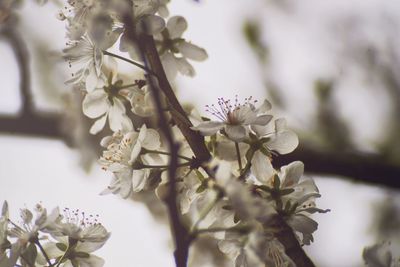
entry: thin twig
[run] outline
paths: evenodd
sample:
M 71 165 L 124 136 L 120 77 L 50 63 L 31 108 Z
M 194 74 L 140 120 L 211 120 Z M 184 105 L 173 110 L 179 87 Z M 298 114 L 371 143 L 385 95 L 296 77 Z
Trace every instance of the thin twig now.
M 103 54 L 106 55 L 114 57 L 129 63 L 142 69 L 146 71 L 146 73 L 153 75 L 157 76 L 156 75 L 153 71 L 139 63 L 124 57 L 118 55 L 107 51 L 105 50 L 103 50 Z

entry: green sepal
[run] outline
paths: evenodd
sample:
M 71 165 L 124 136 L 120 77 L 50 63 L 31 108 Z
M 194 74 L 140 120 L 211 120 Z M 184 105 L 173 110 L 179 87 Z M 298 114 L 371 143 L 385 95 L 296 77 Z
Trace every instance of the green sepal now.
M 68 246 L 66 244 L 62 243 L 57 243 L 55 244 L 58 249 L 64 252 L 68 249 Z
M 285 188 L 287 189 L 283 189 L 279 191 L 280 195 L 282 196 L 290 194 L 294 192 L 295 190 L 292 188 Z

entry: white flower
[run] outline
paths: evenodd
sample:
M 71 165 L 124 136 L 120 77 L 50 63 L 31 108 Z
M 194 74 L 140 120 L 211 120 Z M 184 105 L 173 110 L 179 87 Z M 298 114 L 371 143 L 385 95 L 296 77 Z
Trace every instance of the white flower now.
M 272 215 L 276 214 L 275 210 L 271 203 L 254 195 L 251 191 L 250 186 L 241 182 L 235 177 L 231 176 L 232 165 L 228 162 L 221 161 L 216 173 L 216 178 L 217 184 L 223 188 L 225 193 L 228 198 L 228 201 L 234 210 L 241 220 L 250 221 L 255 220 L 263 223 L 267 222 L 271 219 Z
M 298 145 L 298 137 L 293 131 L 287 130 L 286 125 L 285 119 L 276 119 L 275 122 L 275 129 L 272 133 L 268 133 L 268 127 L 254 125 L 250 128 L 254 131 L 256 140 L 253 142 L 258 142 L 260 147 L 257 151 L 255 151 L 251 161 L 251 170 L 254 175 L 260 182 L 265 183 L 271 178 L 274 173 L 274 170 L 270 158 L 272 153 L 276 152 L 280 154 L 287 154 L 293 151 Z
M 64 256 L 65 261 L 64 261 L 58 266 L 63 267 L 72 267 L 76 266 L 85 267 L 103 267 L 105 263 L 103 259 L 97 256 L 92 254 L 95 250 L 99 249 L 99 247 L 93 246 L 93 243 L 83 242 L 77 242 L 77 244 L 69 248 L 68 247 L 68 242 L 65 238 L 60 240 L 60 242 L 56 244 L 54 243 L 47 243 L 43 246 L 46 252 L 50 259 L 59 259 Z M 38 262 L 43 265 L 47 265 L 47 262 L 41 254 L 38 254 Z M 68 248 L 68 254 L 66 252 Z
M 142 117 L 146 117 L 151 116 L 154 114 L 155 108 L 152 97 L 151 92 L 148 87 L 147 85 L 146 85 L 141 88 L 138 88 L 131 93 L 130 96 L 130 102 L 132 107 L 131 111 L 135 114 Z
M 227 137 L 236 142 L 241 141 L 246 138 L 249 130 L 247 126 L 259 125 L 266 126 L 272 118 L 272 116 L 264 114 L 265 106 L 270 104 L 266 101 L 257 109 L 255 109 L 254 105 L 257 101 L 253 101 L 252 97 L 246 98 L 244 104 L 240 104 L 236 96 L 235 103 L 232 103 L 230 99 L 226 101 L 223 97 L 218 99 L 218 107 L 214 105 L 206 106 L 208 112 L 214 116 L 220 121 L 207 121 L 201 123 L 192 129 L 200 131 L 204 135 L 212 135 L 223 129 Z
M 129 89 L 126 89 L 122 81 L 118 79 L 117 73 L 117 63 L 110 59 L 110 69 L 104 67 L 105 71 L 104 72 L 108 75 L 107 84 L 100 88 L 90 91 L 86 94 L 82 104 L 83 108 L 83 113 L 90 118 L 97 119 L 90 130 L 90 134 L 96 134 L 103 129 L 108 118 L 110 129 L 115 132 L 121 130 L 125 132 L 132 130 L 133 128 L 132 122 L 126 114 L 126 110 L 124 105 L 124 101 L 127 101 L 127 96 L 129 93 Z
M 286 255 L 285 251 L 285 247 L 275 238 L 274 238 L 272 234 L 264 233 L 261 231 L 252 231 L 249 236 L 249 242 L 248 246 L 258 257 L 266 266 L 285 267 L 296 267 L 295 263 Z
M 82 242 L 88 246 L 98 249 L 108 240 L 110 234 L 105 228 L 105 227 L 98 222 L 98 215 L 95 216 L 91 215 L 87 215 L 83 212 L 78 210 L 72 210 L 68 208 L 63 209 L 64 215 L 59 218 L 56 224 L 56 230 L 51 233 L 56 239 L 65 236 L 67 236 L 69 240 L 74 240 L 74 242 Z
M 248 241 L 249 239 L 247 235 L 241 233 L 235 232 L 226 232 L 224 238 L 218 242 L 218 246 L 219 250 L 225 254 L 234 261 L 234 267 L 261 267 L 265 266 L 260 260 L 257 256 L 248 246 Z
M 283 166 L 278 174 L 279 178 L 279 189 L 281 192 L 285 192 L 285 194 L 281 196 L 282 204 L 284 208 L 285 218 L 287 222 L 292 228 L 295 231 L 302 234 L 302 243 L 308 245 L 314 240 L 312 234 L 318 229 L 318 223 L 309 217 L 310 214 L 318 212 L 321 213 L 325 213 L 331 210 L 323 210 L 316 207 L 315 199 L 321 196 L 317 187 L 311 178 L 301 179 L 304 172 L 304 163 L 297 161 L 285 166 Z M 278 181 L 274 181 L 275 184 Z
M 164 29 L 165 25 L 164 19 L 154 14 L 158 11 L 160 5 L 160 1 L 154 0 L 134 0 L 132 6 L 134 23 L 135 27 L 136 34 L 147 33 L 145 34 L 154 35 L 160 32 Z M 140 50 L 136 46 L 130 39 L 126 32 L 121 36 L 120 43 L 120 51 L 125 52 L 129 52 L 130 57 L 134 60 L 141 61 Z
M 375 245 L 364 248 L 363 252 L 363 256 L 365 263 L 368 267 L 399 267 L 400 265 L 400 259 L 397 259 L 393 257 L 392 252 L 390 248 L 390 242 L 381 242 L 383 243 L 375 244 Z
M 25 245 L 29 242 L 33 242 L 38 236 L 38 232 L 41 231 L 46 232 L 53 231 L 56 226 L 55 223 L 59 216 L 58 208 L 53 209 L 53 210 L 49 216 L 47 216 L 47 210 L 37 203 L 35 210 L 36 210 L 36 218 L 33 222 L 33 215 L 31 211 L 25 208 L 20 210 L 20 215 L 22 219 L 22 225 L 20 226 L 13 224 L 13 227 L 9 231 L 9 235 L 18 239 L 21 243 Z
M 178 71 L 183 75 L 192 76 L 196 75 L 194 69 L 187 59 L 198 61 L 203 61 L 208 58 L 207 52 L 203 49 L 187 41 L 181 37 L 183 33 L 187 28 L 187 23 L 184 17 L 178 16 L 173 16 L 168 21 L 165 29 L 159 34 L 155 36 L 157 47 L 165 70 L 169 79 L 174 79 Z
M 68 80 L 67 83 L 73 83 L 75 84 L 84 83 L 88 92 L 93 91 L 102 81 L 103 76 L 101 70 L 103 62 L 103 54 L 100 48 L 92 41 L 88 35 L 83 35 L 79 40 L 73 43 L 73 45 L 65 49 L 64 48 L 65 58 L 70 61 L 70 66 L 77 64 L 77 71 L 72 74 L 72 79 Z
M 159 165 L 164 163 L 162 157 L 155 153 L 142 154 L 142 149 L 153 150 L 158 150 L 161 146 L 160 137 L 157 131 L 153 129 L 147 129 L 146 125 L 143 125 L 139 132 L 133 131 L 127 133 L 123 135 L 120 133 L 115 133 L 113 137 L 107 137 L 101 141 L 103 145 L 107 145 L 107 150 L 103 152 L 103 155 L 98 162 L 103 166 L 103 169 L 113 172 L 114 176 L 110 186 L 102 192 L 102 194 L 111 193 L 120 193 L 122 197 L 127 198 L 132 192 L 138 192 L 143 190 L 151 173 L 150 169 L 145 168 L 148 165 Z

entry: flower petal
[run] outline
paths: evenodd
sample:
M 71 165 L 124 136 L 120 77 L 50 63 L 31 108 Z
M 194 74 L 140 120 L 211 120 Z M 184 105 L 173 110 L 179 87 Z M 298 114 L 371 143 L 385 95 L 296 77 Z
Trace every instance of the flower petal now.
M 91 118 L 95 118 L 99 117 L 105 113 L 106 113 L 109 107 L 109 103 L 107 99 L 107 95 L 104 91 L 103 89 L 97 89 L 87 94 L 86 95 L 82 103 L 83 112 L 87 117 Z
M 272 106 L 270 102 L 269 101 L 265 99 L 262 105 L 258 108 L 256 110 L 257 113 L 260 114 L 266 113 L 267 111 L 271 110 Z
M 195 76 L 196 73 L 192 65 L 184 58 L 176 58 L 177 66 L 179 72 L 183 75 L 191 77 Z
M 96 121 L 89 130 L 90 134 L 94 135 L 101 131 L 104 127 L 106 122 L 107 116 L 108 115 L 104 115 L 97 120 Z
M 178 44 L 177 47 L 182 55 L 187 58 L 198 61 L 203 61 L 207 59 L 208 57 L 206 50 L 200 47 L 185 41 Z
M 225 125 L 225 131 L 227 134 L 228 138 L 229 138 L 234 141 L 239 141 L 243 140 L 246 136 L 247 132 L 245 127 L 241 125 Z
M 145 185 L 145 170 L 133 170 L 132 175 L 132 188 L 134 192 L 137 192 L 142 191 Z
M 271 120 L 273 116 L 271 115 L 259 115 L 261 116 L 257 116 L 255 120 L 254 120 L 252 124 L 259 125 L 267 125 Z
M 208 122 L 203 122 L 198 125 L 194 127 L 191 127 L 191 129 L 199 131 L 202 135 L 206 135 L 206 136 L 215 134 L 216 133 L 224 127 L 224 123 L 220 122 L 212 121 L 206 121 Z
M 125 108 L 123 104 L 119 99 L 115 98 L 113 98 L 113 105 L 110 107 L 108 115 L 109 119 L 109 125 L 112 131 L 116 132 L 117 131 L 122 129 L 123 115 L 125 115 Z
M 187 22 L 185 18 L 181 16 L 174 16 L 170 18 L 167 23 L 167 28 L 171 39 L 173 39 L 181 37 L 183 33 L 187 28 L 188 26 Z
M 139 29 L 145 32 L 150 35 L 154 35 L 160 33 L 165 27 L 165 23 L 164 19 L 159 16 L 153 15 L 145 15 L 147 16 L 143 17 L 137 25 L 139 27 L 141 27 Z
M 296 162 L 293 162 L 288 165 L 282 167 L 281 169 L 282 177 L 280 178 L 283 178 L 282 187 L 293 187 L 298 184 L 300 179 L 304 172 L 304 166 L 303 162 L 299 161 L 294 161 Z
M 266 144 L 269 150 L 275 151 L 279 153 L 280 154 L 287 154 L 291 152 L 298 146 L 299 142 L 297 135 L 294 132 L 286 130 L 288 131 L 278 132 L 270 136 L 269 135 L 270 139 Z
M 173 54 L 169 52 L 167 52 L 161 56 L 162 64 L 164 68 L 168 79 L 171 80 L 175 79 L 176 76 L 178 72 L 178 64 L 177 60 Z
M 151 150 L 155 150 L 159 148 L 161 146 L 160 137 L 159 133 L 156 130 L 152 129 L 148 129 L 146 133 L 146 136 L 142 143 L 142 146 L 147 149 Z
M 253 156 L 252 160 L 251 161 L 251 171 L 254 176 L 263 184 L 267 184 L 274 173 L 274 170 L 270 161 L 269 158 L 259 151 L 256 151 Z

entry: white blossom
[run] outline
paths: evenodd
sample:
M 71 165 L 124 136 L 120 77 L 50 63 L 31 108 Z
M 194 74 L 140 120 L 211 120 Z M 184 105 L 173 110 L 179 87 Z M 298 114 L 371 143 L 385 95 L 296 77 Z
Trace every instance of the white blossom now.
M 132 107 L 131 111 L 135 114 L 142 117 L 146 117 L 154 115 L 155 108 L 151 91 L 147 85 L 146 85 L 141 88 L 137 88 L 133 91 L 131 93 L 129 97 L 130 97 L 130 102 Z
M 98 162 L 104 167 L 102 168 L 109 171 L 114 174 L 113 180 L 108 188 L 102 192 L 102 194 L 111 193 L 119 193 L 122 197 L 126 198 L 133 192 L 138 192 L 143 190 L 152 171 L 146 166 L 165 164 L 162 158 L 158 154 L 154 153 L 141 154 L 143 148 L 151 151 L 159 149 L 161 146 L 160 137 L 157 131 L 153 129 L 148 129 L 144 123 L 139 132 L 133 131 L 127 133 L 123 135 L 120 133 L 115 133 L 113 137 L 108 137 L 102 140 L 102 144 L 107 146 L 107 150 L 103 152 L 103 155 Z
M 101 69 L 103 62 L 103 53 L 100 48 L 92 41 L 88 35 L 83 35 L 79 40 L 75 42 L 68 48 L 64 49 L 65 57 L 70 62 L 70 66 L 74 65 L 78 70 L 72 74 L 72 79 L 68 80 L 67 83 L 79 84 L 81 83 L 85 84 L 85 89 L 89 92 L 93 91 L 102 81 L 103 75 Z
M 159 34 L 155 36 L 157 47 L 165 70 L 168 78 L 172 79 L 176 77 L 177 72 L 187 76 L 195 76 L 195 71 L 193 67 L 187 59 L 198 61 L 205 61 L 208 57 L 207 52 L 202 48 L 189 42 L 182 38 L 182 35 L 187 28 L 187 23 L 184 17 L 180 16 L 172 16 L 168 21 L 165 29 Z
M 274 173 L 274 170 L 270 158 L 273 152 L 280 154 L 287 154 L 293 151 L 298 145 L 298 138 L 296 134 L 286 128 L 286 121 L 283 119 L 276 119 L 275 122 L 275 127 L 274 131 L 269 133 L 268 127 L 254 125 L 251 127 L 255 134 L 257 141 L 260 142 L 261 149 L 255 151 L 251 161 L 251 170 L 254 175 L 260 182 L 265 183 L 271 178 Z
M 243 104 L 239 103 L 237 96 L 233 104 L 230 99 L 226 100 L 223 98 L 218 98 L 218 106 L 212 105 L 206 105 L 207 110 L 206 111 L 210 113 L 218 119 L 218 121 L 206 121 L 201 123 L 195 127 L 191 127 L 204 135 L 212 135 L 222 130 L 223 130 L 227 137 L 236 142 L 241 141 L 247 137 L 249 130 L 249 126 L 257 125 L 266 126 L 273 117 L 264 113 L 264 106 L 270 104 L 265 102 L 257 109 L 253 106 L 257 101 L 253 101 L 252 97 L 246 98 Z
M 84 114 L 90 118 L 97 119 L 90 130 L 90 134 L 96 134 L 103 129 L 107 120 L 109 123 L 110 129 L 115 132 L 121 130 L 125 132 L 133 129 L 132 122 L 126 114 L 126 109 L 124 105 L 124 101 L 127 101 L 127 96 L 129 93 L 127 89 L 123 89 L 123 81 L 118 79 L 116 63 L 114 64 L 110 64 L 110 70 L 106 69 L 105 73 L 109 75 L 108 76 L 106 83 L 103 87 L 97 88 L 92 91 L 90 91 L 86 94 L 82 104 Z

